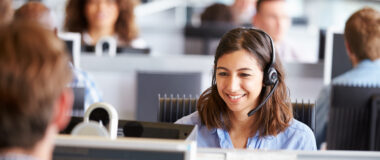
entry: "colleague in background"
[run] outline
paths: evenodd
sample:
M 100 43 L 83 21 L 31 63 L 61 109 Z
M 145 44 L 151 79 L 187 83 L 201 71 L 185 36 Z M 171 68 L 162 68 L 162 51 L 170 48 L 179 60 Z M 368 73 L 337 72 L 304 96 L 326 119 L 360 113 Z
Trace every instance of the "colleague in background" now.
M 269 149 L 277 150 L 281 149 L 312 150 L 316 149 L 315 139 L 313 133 L 309 127 L 293 118 L 289 95 L 287 95 L 287 88 L 284 79 L 285 75 L 279 60 L 271 56 L 274 54 L 270 37 L 265 33 L 260 30 L 252 28 L 238 28 L 230 31 L 223 36 L 220 42 L 215 55 L 212 86 L 204 92 L 200 97 L 197 106 L 198 111 L 179 120 L 175 123 L 198 125 L 197 143 L 199 147 L 234 148 Z M 264 104 L 253 115 L 247 116 L 250 112 L 258 107 L 260 103 Z M 277 74 L 273 71 L 277 69 Z
M 202 13 L 201 16 L 201 25 L 235 25 L 236 23 L 234 15 L 230 7 L 224 4 L 218 3 L 214 3 L 206 8 Z
M 147 46 L 144 40 L 139 37 L 137 27 L 135 23 L 134 8 L 136 4 L 136 0 L 69 0 L 66 9 L 66 16 L 65 20 L 64 27 L 67 31 L 73 32 L 77 32 L 82 33 L 83 42 L 87 45 L 95 45 L 101 38 L 106 37 L 112 37 L 116 38 L 118 42 L 118 46 L 124 46 L 136 48 L 146 48 Z
M 48 7 L 46 7 L 43 3 L 39 2 L 27 2 L 22 6 L 15 11 L 14 19 L 16 20 L 33 21 L 37 22 L 46 28 L 52 31 L 57 31 L 53 15 Z M 85 90 L 85 102 L 84 111 L 92 104 L 98 102 L 102 102 L 102 97 L 101 93 L 98 88 L 93 79 L 88 73 L 78 68 L 76 68 L 71 64 L 73 74 L 73 78 L 70 84 L 71 87 L 83 87 Z
M 273 39 L 275 41 L 277 53 L 279 56 L 279 58 L 286 62 L 302 62 L 306 55 L 301 55 L 294 45 L 287 39 L 286 40 L 286 35 L 291 25 L 291 18 L 289 17 L 288 8 L 286 0 L 258 0 L 256 6 L 256 13 L 253 17 L 252 22 L 253 26 L 262 29 L 270 35 Z
M 13 15 L 12 0 L 1 0 L 0 3 L 0 25 L 5 24 L 10 22 L 8 21 L 11 21 Z
M 51 160 L 54 146 L 55 135 L 66 126 L 70 118 L 68 115 L 70 114 L 73 101 L 73 94 L 71 89 L 65 86 L 71 81 L 71 71 L 68 65 L 69 58 L 64 48 L 64 44 L 56 37 L 54 33 L 36 24 L 29 22 L 23 22 L 17 21 L 0 27 L 0 160 L 30 160 L 34 159 L 43 160 Z
M 380 12 L 370 8 L 366 7 L 359 10 L 350 16 L 345 25 L 344 38 L 346 46 L 346 50 L 354 68 L 333 79 L 331 84 L 345 84 L 358 85 L 369 84 L 375 86 L 380 86 L 380 20 Z M 318 146 L 327 139 L 326 137 L 330 104 L 331 86 L 326 86 L 321 91 L 317 100 L 316 113 L 316 137 Z

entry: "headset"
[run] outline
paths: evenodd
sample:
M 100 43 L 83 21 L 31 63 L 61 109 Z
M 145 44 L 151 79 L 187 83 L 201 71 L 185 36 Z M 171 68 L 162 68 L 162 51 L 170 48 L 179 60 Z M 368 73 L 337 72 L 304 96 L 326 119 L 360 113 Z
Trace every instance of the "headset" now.
M 269 100 L 269 97 L 273 94 L 275 89 L 277 88 L 278 82 L 278 75 L 277 71 L 274 67 L 275 61 L 275 50 L 273 41 L 271 37 L 265 32 L 259 29 L 253 28 L 246 28 L 248 29 L 256 31 L 262 34 L 270 39 L 271 49 L 272 47 L 271 56 L 271 61 L 269 65 L 268 64 L 264 70 L 264 73 L 263 82 L 265 86 L 270 86 L 274 85 L 270 92 L 269 93 L 259 105 L 255 108 L 248 112 L 248 116 L 251 116 L 256 112 L 263 107 L 265 103 Z

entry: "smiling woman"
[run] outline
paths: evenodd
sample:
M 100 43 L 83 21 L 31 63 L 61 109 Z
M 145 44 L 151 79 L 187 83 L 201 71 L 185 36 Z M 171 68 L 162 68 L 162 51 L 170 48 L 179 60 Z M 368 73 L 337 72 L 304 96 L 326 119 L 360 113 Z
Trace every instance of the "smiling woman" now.
M 135 23 L 134 8 L 137 2 L 136 0 L 69 0 L 66 9 L 66 15 L 65 22 L 64 26 L 67 31 L 72 32 L 77 32 L 82 33 L 83 40 L 84 44 L 89 45 L 94 45 L 103 37 L 113 37 L 117 39 L 119 46 L 124 46 L 138 48 L 146 48 L 146 43 L 142 39 L 138 38 L 138 31 L 137 27 Z
M 284 79 L 284 72 L 280 62 L 275 60 L 275 55 L 271 38 L 263 31 L 253 28 L 238 28 L 230 31 L 224 35 L 220 41 L 215 55 L 214 64 L 214 70 L 212 82 L 212 86 L 203 93 L 199 99 L 197 106 L 198 111 L 177 121 L 176 123 L 198 125 L 198 132 L 197 143 L 199 147 L 236 148 L 273 149 L 316 150 L 315 138 L 310 128 L 293 118 L 291 106 Z

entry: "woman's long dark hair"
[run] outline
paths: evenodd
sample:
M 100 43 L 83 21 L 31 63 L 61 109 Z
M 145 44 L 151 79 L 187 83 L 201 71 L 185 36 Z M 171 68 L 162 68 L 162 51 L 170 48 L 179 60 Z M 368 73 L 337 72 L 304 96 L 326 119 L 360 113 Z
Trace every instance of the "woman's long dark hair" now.
M 231 123 L 228 114 L 229 114 L 229 110 L 226 104 L 218 93 L 216 81 L 216 69 L 219 58 L 226 54 L 229 54 L 235 51 L 244 50 L 250 53 L 257 61 L 263 71 L 271 62 L 271 53 L 272 51 L 269 37 L 260 32 L 256 29 L 250 28 L 236 28 L 225 34 L 220 41 L 215 56 L 214 63 L 214 67 L 211 87 L 206 90 L 200 97 L 197 106 L 201 118 L 201 122 L 206 125 L 209 129 L 214 128 L 223 128 L 229 131 L 231 127 Z M 289 126 L 289 122 L 293 117 L 290 100 L 287 93 L 287 88 L 284 79 L 284 71 L 278 58 L 273 66 L 278 71 L 278 85 L 273 94 L 260 110 L 255 113 L 257 117 L 257 122 L 259 125 L 259 130 L 260 136 L 274 135 L 274 136 L 283 131 Z M 268 94 L 272 86 L 264 86 L 261 92 L 259 99 L 262 101 L 264 97 Z

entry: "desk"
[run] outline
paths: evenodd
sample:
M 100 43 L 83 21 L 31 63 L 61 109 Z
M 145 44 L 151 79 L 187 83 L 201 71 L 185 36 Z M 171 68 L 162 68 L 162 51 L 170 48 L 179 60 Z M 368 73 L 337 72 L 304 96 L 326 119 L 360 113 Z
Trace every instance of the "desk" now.
M 211 84 L 212 71 L 214 56 L 196 55 L 183 55 L 161 56 L 144 55 L 124 54 L 113 57 L 103 56 L 105 57 L 97 57 L 93 55 L 83 55 L 82 53 L 80 65 L 82 69 L 90 73 L 93 77 L 99 88 L 103 93 L 103 100 L 113 105 L 118 111 L 120 119 L 124 119 L 135 120 L 136 95 L 136 71 L 144 71 L 185 72 L 198 72 L 202 73 L 202 90 L 207 89 Z M 286 80 L 290 93 L 291 100 L 302 99 L 314 101 L 316 98 L 323 84 L 323 63 L 313 64 L 285 63 L 284 67 L 286 71 Z
M 380 152 L 360 151 L 288 151 L 284 150 L 280 151 L 268 151 L 246 150 L 242 149 L 242 150 L 218 149 L 209 149 L 197 148 L 197 160 L 251 160 L 255 159 L 266 160 L 380 160 Z
M 143 138 L 122 138 L 114 140 L 94 137 L 83 137 L 63 136 L 61 135 L 56 138 L 56 145 L 57 147 L 52 160 L 69 159 L 106 159 L 119 160 L 128 158 L 129 159 L 136 159 L 153 160 L 162 159 L 201 160 L 286 160 L 380 160 L 380 152 L 358 151 L 289 151 L 285 150 L 275 151 L 256 150 L 236 149 L 201 148 L 196 148 L 196 142 L 192 141 L 155 139 Z

